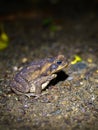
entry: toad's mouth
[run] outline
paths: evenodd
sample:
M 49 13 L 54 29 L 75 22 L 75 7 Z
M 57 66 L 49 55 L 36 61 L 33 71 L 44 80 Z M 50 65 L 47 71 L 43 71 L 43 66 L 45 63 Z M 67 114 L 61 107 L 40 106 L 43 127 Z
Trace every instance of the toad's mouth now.
M 62 70 L 68 66 L 68 64 L 64 64 L 66 65 L 60 66 L 55 70 L 51 73 L 54 74 Z

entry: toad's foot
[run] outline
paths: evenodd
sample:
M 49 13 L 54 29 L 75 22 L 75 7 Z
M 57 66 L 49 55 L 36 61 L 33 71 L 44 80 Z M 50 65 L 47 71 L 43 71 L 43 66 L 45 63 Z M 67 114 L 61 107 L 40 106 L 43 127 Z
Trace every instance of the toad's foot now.
M 31 96 L 36 98 L 33 99 L 37 99 L 42 96 L 48 94 L 48 92 L 44 92 L 40 94 L 28 93 L 24 95 L 27 96 L 29 99 Z
M 27 96 L 29 99 L 32 95 L 32 97 L 38 98 L 42 95 L 40 94 L 28 93 L 23 95 Z

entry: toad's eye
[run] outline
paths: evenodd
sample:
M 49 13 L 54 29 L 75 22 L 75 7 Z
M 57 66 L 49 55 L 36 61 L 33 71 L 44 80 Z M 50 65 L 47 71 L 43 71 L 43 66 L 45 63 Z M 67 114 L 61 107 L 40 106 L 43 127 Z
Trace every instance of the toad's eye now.
M 57 61 L 57 63 L 59 66 L 62 62 L 63 61 Z

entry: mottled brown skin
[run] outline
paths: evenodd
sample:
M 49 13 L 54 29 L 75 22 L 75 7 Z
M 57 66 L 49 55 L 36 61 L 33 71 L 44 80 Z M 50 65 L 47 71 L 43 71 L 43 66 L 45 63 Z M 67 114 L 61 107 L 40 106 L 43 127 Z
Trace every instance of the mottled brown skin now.
M 43 89 L 48 85 L 50 81 L 56 77 L 57 75 L 56 73 L 64 68 L 68 66 L 68 63 L 63 55 L 58 55 L 58 56 L 54 58 L 50 58 L 39 60 L 41 61 L 32 62 L 25 67 L 19 72 L 17 73 L 11 82 L 11 85 L 10 85 L 13 91 L 17 94 L 24 94 L 28 96 L 34 96 L 41 93 L 42 89 Z

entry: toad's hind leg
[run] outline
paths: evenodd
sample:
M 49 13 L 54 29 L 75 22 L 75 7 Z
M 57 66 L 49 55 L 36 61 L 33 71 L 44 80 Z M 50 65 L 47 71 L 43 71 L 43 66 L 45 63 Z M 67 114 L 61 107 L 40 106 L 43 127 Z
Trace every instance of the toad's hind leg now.
M 11 82 L 10 85 L 12 89 L 15 93 L 20 94 L 29 92 L 30 86 L 29 88 L 29 84 L 26 79 L 25 79 L 19 74 L 17 74 Z

